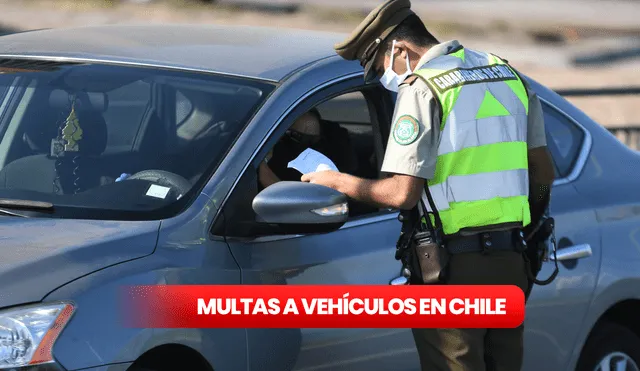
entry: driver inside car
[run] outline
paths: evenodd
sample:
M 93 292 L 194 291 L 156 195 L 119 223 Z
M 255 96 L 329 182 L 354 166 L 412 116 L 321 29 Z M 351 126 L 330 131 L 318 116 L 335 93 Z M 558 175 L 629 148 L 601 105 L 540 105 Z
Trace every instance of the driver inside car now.
M 349 139 L 348 131 L 337 124 L 329 121 L 322 120 L 319 111 L 314 108 L 300 116 L 275 146 L 259 167 L 258 174 L 260 185 L 264 188 L 280 181 L 300 181 L 302 175 L 299 171 L 288 167 L 289 162 L 295 159 L 306 149 L 310 148 L 328 157 L 338 168 L 341 172 L 354 173 L 357 169 L 357 158 Z

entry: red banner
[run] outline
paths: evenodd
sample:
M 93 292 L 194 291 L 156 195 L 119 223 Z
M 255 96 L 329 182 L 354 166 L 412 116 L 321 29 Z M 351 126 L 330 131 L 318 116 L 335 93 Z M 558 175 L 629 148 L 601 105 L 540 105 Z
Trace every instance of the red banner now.
M 313 285 L 309 286 L 265 285 L 169 286 L 140 286 L 124 288 L 122 300 L 123 319 L 126 326 L 140 328 L 514 328 L 523 323 L 525 312 L 524 293 L 516 286 L 381 286 L 354 286 Z

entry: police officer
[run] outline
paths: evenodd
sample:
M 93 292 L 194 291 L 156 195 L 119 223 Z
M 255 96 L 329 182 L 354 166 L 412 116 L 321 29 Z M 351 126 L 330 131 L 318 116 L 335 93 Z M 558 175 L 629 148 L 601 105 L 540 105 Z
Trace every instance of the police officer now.
M 554 175 L 552 162 L 547 150 L 542 112 L 539 100 L 523 78 L 504 60 L 492 54 L 466 48 L 457 41 L 438 42 L 412 10 L 410 0 L 390 0 L 374 9 L 343 43 L 336 45 L 336 52 L 345 59 L 361 61 L 367 82 L 377 77 L 386 89 L 397 92 L 397 100 L 382 170 L 388 177 L 378 180 L 363 179 L 339 172 L 325 171 L 304 175 L 301 180 L 331 187 L 353 198 L 380 206 L 408 210 L 420 205 L 433 223 L 440 221 L 443 242 L 449 257 L 442 284 L 479 284 L 516 285 L 528 294 L 531 287 L 526 271 L 522 233 L 524 227 L 537 223 L 545 209 Z M 478 370 L 515 371 L 521 369 L 523 354 L 523 326 L 513 329 L 414 329 L 413 333 L 423 370 Z

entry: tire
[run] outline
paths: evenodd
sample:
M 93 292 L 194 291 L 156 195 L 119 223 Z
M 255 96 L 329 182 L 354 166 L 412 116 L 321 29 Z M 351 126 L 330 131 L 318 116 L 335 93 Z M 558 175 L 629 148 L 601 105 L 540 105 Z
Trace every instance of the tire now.
M 628 328 L 614 322 L 606 321 L 596 326 L 593 331 L 583 349 L 575 371 L 603 371 L 601 364 L 609 363 L 609 367 L 603 370 L 617 370 L 616 365 L 626 361 L 626 368 L 621 369 L 625 371 L 640 371 L 640 337 Z

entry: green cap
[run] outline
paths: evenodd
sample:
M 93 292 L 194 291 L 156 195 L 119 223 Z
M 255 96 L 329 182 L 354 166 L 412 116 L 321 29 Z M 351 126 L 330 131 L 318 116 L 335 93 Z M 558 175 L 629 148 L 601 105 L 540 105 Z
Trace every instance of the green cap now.
M 347 60 L 359 60 L 365 71 L 365 80 L 368 81 L 375 77 L 375 70 L 372 68 L 380 49 L 380 45 L 384 43 L 388 35 L 403 21 L 409 16 L 415 14 L 411 9 L 411 4 L 410 0 L 389 0 L 374 9 L 356 28 L 346 40 L 338 44 L 334 47 L 337 54 Z

